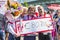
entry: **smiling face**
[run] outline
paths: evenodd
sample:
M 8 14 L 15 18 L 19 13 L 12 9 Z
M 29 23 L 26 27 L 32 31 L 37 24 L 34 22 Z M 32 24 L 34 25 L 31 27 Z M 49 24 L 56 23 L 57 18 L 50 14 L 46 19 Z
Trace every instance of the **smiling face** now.
M 30 15 L 34 15 L 35 11 L 35 7 L 32 6 L 28 8 L 28 14 Z
M 42 7 L 39 6 L 37 9 L 38 9 L 39 16 L 43 15 Z
M 27 12 L 28 8 L 24 7 L 23 10 L 22 14 L 23 12 L 23 14 L 27 14 Z
M 38 8 L 38 12 L 41 13 L 42 13 L 42 9 L 39 7 Z

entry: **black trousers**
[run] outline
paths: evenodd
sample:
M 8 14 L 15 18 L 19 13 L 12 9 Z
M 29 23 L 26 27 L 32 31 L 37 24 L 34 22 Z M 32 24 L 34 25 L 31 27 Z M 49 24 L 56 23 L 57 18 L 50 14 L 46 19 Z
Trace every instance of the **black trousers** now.
M 43 33 L 39 33 L 39 40 L 50 40 L 49 34 L 45 35 Z
M 35 37 L 37 36 L 24 36 L 24 40 L 36 40 Z
M 15 37 L 14 35 L 10 34 L 9 35 L 8 40 L 20 40 L 20 37 Z

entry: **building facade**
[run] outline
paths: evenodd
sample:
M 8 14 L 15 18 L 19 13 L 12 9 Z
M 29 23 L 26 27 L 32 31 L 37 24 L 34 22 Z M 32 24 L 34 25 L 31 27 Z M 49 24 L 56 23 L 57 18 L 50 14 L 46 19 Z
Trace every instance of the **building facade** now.
M 38 3 L 38 5 L 42 4 L 46 4 L 55 3 L 60 3 L 60 0 L 17 0 L 21 3 L 24 4 L 24 2 L 26 2 L 30 5 L 37 5 Z

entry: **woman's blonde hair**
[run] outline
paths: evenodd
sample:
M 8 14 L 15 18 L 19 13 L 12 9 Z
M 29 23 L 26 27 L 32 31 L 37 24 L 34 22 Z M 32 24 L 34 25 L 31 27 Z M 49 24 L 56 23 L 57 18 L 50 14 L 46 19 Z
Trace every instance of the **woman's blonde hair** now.
M 28 8 L 27 7 L 22 7 L 22 13 L 24 13 L 24 10 L 27 14 Z
M 23 7 L 23 11 L 24 9 L 27 10 L 29 9 L 27 7 Z

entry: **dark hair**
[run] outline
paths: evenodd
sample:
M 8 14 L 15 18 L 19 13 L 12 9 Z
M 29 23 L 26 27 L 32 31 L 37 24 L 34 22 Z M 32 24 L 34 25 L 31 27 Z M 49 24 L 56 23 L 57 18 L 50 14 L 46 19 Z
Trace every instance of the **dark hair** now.
M 49 10 L 47 13 L 48 14 L 50 14 Z
M 35 7 L 34 6 L 30 6 L 29 8 L 28 6 L 28 11 L 30 11 L 30 9 L 34 9 L 34 13 L 35 11 Z

